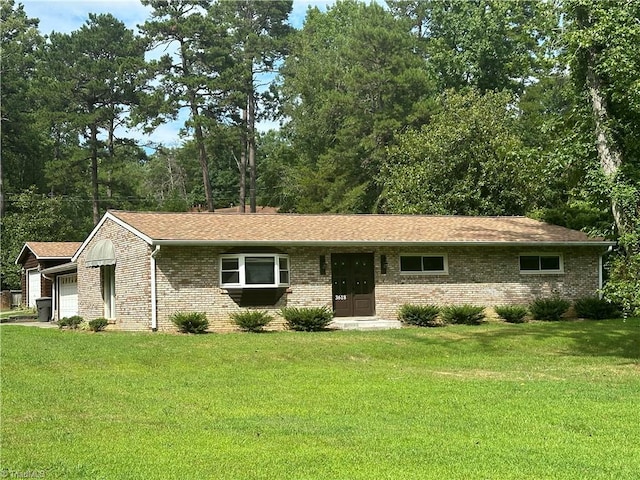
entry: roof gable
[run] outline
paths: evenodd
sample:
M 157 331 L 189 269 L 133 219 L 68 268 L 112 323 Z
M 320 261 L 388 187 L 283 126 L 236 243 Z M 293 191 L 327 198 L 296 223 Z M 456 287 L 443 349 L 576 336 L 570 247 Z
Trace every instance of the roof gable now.
M 182 244 L 295 245 L 379 244 L 394 245 L 414 244 L 419 245 L 459 244 L 580 245 L 613 245 L 601 238 L 592 238 L 581 232 L 523 217 L 486 217 L 399 215 L 344 215 L 324 214 L 312 215 L 290 214 L 264 214 L 176 213 L 111 211 L 106 214 L 152 244 Z
M 29 251 L 35 256 L 37 260 L 58 260 L 71 259 L 75 253 L 82 244 L 82 242 L 26 242 L 15 261 L 16 264 L 21 263 L 25 254 Z

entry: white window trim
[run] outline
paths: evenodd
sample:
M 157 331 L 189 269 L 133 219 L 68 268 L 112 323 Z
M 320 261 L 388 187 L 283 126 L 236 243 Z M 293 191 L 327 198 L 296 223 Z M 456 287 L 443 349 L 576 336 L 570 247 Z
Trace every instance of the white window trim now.
M 564 268 L 564 259 L 562 253 L 552 252 L 525 252 L 519 254 L 518 259 L 518 263 L 519 273 L 523 275 L 561 275 L 565 273 Z M 524 256 L 553 257 L 559 257 L 559 269 L 555 270 L 522 270 L 520 267 L 520 258 Z
M 400 254 L 398 258 L 398 263 L 399 271 L 401 275 L 415 276 L 417 275 L 421 276 L 428 275 L 449 275 L 448 264 L 448 255 L 445 253 L 418 253 L 416 254 Z M 435 271 L 436 270 L 410 271 L 402 271 L 402 257 L 443 257 L 443 270 Z
M 285 254 L 244 253 L 242 254 L 226 254 L 220 255 L 219 264 L 219 284 L 221 288 L 240 288 L 244 289 L 257 288 L 269 288 L 288 287 L 291 282 L 279 283 L 281 269 L 280 268 L 280 259 L 285 259 L 287 262 L 287 268 L 285 269 L 290 277 L 290 267 L 289 256 Z M 247 284 L 245 272 L 245 259 L 248 257 L 254 258 L 257 257 L 274 259 L 274 275 L 275 283 L 271 284 Z M 224 259 L 233 259 L 238 261 L 239 283 L 224 283 L 222 276 L 223 272 L 222 265 Z

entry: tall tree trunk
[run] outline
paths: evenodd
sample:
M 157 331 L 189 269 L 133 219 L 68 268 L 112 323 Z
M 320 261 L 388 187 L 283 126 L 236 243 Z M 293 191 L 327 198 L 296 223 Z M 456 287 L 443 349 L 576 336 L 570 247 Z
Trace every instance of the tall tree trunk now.
M 199 163 L 201 167 L 202 177 L 208 211 L 213 213 L 214 209 L 213 198 L 211 183 L 209 177 L 209 170 L 203 131 L 200 122 L 200 116 L 197 101 L 197 95 L 195 91 L 189 89 L 189 100 L 192 120 L 194 124 L 196 147 L 197 145 Z M 180 40 L 181 54 L 181 59 L 183 75 L 187 76 L 191 73 L 191 69 L 187 59 L 187 46 L 184 40 Z
M 97 225 L 100 219 L 99 204 L 98 175 L 98 162 L 97 125 L 95 122 L 90 127 L 90 140 L 91 162 L 91 171 L 92 193 L 92 205 L 94 226 Z
M 255 109 L 256 109 L 254 92 L 253 87 L 249 90 L 248 99 L 247 132 L 248 136 L 248 155 L 249 177 L 250 212 L 255 213 L 257 208 L 256 201 L 256 171 L 255 152 L 256 148 L 255 127 Z
M 114 136 L 115 125 L 114 121 L 115 117 L 115 113 L 112 112 L 112 115 L 109 122 L 109 127 L 107 145 L 108 150 L 109 154 L 109 163 L 107 169 L 106 195 L 108 199 L 111 199 L 113 195 L 112 186 L 112 169 L 115 156 Z
M 607 179 L 613 183 L 622 164 L 622 155 L 615 142 L 611 137 L 611 132 L 607 125 L 609 119 L 607 102 L 602 93 L 602 86 L 599 78 L 594 70 L 595 60 L 595 53 L 590 49 L 587 59 L 586 72 L 587 87 L 591 102 L 591 106 L 595 124 L 596 144 L 599 162 L 602 169 Z M 619 233 L 623 233 L 625 229 L 621 211 L 614 195 L 611 195 L 611 203 L 612 213 Z
M 241 152 L 240 161 L 238 166 L 239 172 L 239 209 L 240 213 L 245 213 L 246 209 L 246 181 L 247 159 L 247 131 L 246 127 L 247 121 L 247 109 L 242 109 L 242 122 L 241 145 Z
M 198 117 L 198 110 L 194 103 L 192 106 L 192 113 L 195 123 L 195 138 L 198 151 L 198 156 L 201 168 L 208 212 L 213 212 L 214 210 L 213 198 L 211 184 L 209 177 L 209 171 L 203 132 Z

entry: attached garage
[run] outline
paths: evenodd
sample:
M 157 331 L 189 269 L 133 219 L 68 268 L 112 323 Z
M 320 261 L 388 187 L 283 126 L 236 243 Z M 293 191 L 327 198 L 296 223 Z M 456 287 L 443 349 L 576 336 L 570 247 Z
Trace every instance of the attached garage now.
M 57 266 L 48 268 L 41 271 L 42 275 L 46 278 L 52 281 L 52 317 L 54 321 L 67 317 L 78 315 L 78 292 L 77 267 L 75 263 L 67 263 Z
M 80 246 L 82 242 L 26 242 L 14 263 L 22 268 L 21 282 L 22 300 L 25 305 L 36 309 L 36 299 L 44 297 L 51 297 L 55 310 L 56 297 L 54 291 L 57 287 L 56 275 L 64 275 L 75 273 L 75 265 L 69 263 L 73 255 Z M 68 308 L 77 310 L 77 281 L 69 278 L 65 281 L 69 284 L 64 287 Z M 76 294 L 72 293 L 74 288 L 76 289 Z M 76 306 L 72 307 L 74 300 Z M 75 283 L 75 287 L 69 286 Z

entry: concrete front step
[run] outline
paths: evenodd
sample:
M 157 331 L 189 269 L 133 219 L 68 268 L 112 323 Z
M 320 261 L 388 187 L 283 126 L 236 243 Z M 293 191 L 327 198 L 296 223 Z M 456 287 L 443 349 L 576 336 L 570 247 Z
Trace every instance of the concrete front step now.
M 381 319 L 376 317 L 336 317 L 329 325 L 330 328 L 342 330 L 376 330 L 397 329 L 402 327 L 401 321 Z

